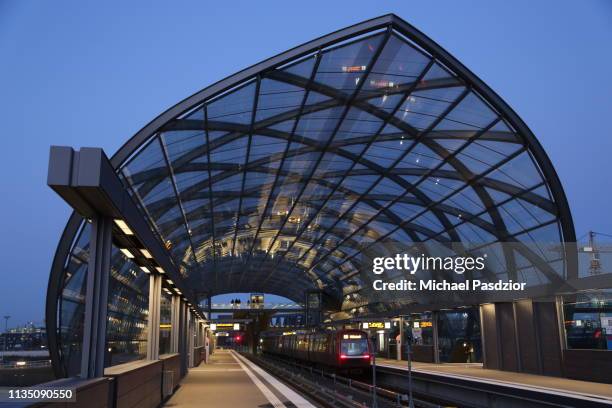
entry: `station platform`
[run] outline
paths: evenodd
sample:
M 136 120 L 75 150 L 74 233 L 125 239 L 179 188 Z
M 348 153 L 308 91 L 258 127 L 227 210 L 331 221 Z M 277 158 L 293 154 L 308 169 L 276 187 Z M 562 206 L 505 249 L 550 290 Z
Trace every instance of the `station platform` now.
M 208 406 L 219 408 L 267 407 L 282 408 L 286 407 L 313 408 L 315 406 L 296 392 L 248 360 L 232 350 L 215 350 L 208 364 L 203 362 L 197 367 L 191 368 L 176 392 L 163 406 L 183 408 Z
M 575 380 L 564 378 L 488 369 L 483 368 L 482 364 L 474 363 L 450 363 L 440 364 L 412 362 L 413 372 L 420 374 L 466 380 L 492 385 L 540 392 L 560 396 L 572 396 L 612 404 L 612 386 L 608 384 Z M 403 370 L 407 370 L 407 361 L 401 361 L 383 358 L 376 358 L 377 366 Z

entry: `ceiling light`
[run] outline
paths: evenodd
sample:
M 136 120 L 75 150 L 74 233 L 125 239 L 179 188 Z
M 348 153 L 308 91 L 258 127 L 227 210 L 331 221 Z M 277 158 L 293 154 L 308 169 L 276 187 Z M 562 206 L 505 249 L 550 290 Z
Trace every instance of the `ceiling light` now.
M 140 249 L 141 252 L 145 257 L 146 258 L 150 259 L 153 258 L 151 254 L 148 250 L 144 249 Z
M 164 274 L 165 273 L 163 269 L 164 268 L 162 268 L 158 266 L 155 268 L 160 274 Z
M 128 226 L 123 220 L 119 219 L 114 219 L 115 224 L 119 227 L 124 234 L 129 235 L 134 235 L 134 234 Z
M 167 283 L 172 284 L 173 284 L 173 281 L 169 279 L 167 279 Z
M 146 267 L 144 266 L 140 266 L 140 269 L 145 272 L 145 273 L 150 274 L 150 270 Z
M 127 258 L 132 259 L 134 258 L 134 256 L 128 249 L 124 248 L 120 248 L 120 250 Z

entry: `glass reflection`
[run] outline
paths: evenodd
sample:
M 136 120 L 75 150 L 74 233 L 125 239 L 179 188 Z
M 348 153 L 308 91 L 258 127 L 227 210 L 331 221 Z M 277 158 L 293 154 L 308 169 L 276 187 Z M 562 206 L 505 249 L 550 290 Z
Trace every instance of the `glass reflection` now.
M 171 311 L 172 301 L 171 296 L 162 291 L 161 297 L 160 312 L 159 352 L 160 355 L 167 354 L 171 352 Z
M 111 278 L 109 282 L 107 333 L 107 348 L 105 356 L 105 366 L 111 366 L 135 360 L 146 358 L 147 340 L 147 331 L 149 292 L 149 275 L 145 273 L 134 263 L 127 258 L 113 245 L 111 263 Z
M 612 350 L 612 290 L 603 290 L 586 293 L 580 293 L 564 296 L 563 303 L 565 329 L 567 342 L 567 347 L 571 349 L 587 349 Z
M 481 348 L 481 341 L 479 312 L 477 308 L 466 308 L 461 310 L 443 311 L 439 312 L 438 317 L 438 336 L 439 358 L 441 363 L 473 363 L 482 361 Z

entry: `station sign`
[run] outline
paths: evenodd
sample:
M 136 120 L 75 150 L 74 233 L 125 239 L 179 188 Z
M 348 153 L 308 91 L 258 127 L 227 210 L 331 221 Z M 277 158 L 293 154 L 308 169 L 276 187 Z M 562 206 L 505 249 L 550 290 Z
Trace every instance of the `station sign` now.
M 233 330 L 237 331 L 240 330 L 240 324 L 238 323 L 213 323 L 209 326 L 212 331 L 221 330 Z
M 379 322 L 363 322 L 362 324 L 362 328 L 365 329 L 390 329 L 391 327 L 391 322 L 383 322 L 377 321 Z

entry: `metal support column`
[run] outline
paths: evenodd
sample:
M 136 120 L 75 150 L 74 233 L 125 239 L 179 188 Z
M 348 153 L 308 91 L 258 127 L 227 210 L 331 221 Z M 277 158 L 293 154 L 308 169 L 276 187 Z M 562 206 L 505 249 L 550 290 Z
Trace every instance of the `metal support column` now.
M 102 377 L 104 373 L 104 368 L 106 345 L 106 334 L 108 291 L 110 273 L 112 242 L 112 219 L 104 216 L 98 216 L 92 220 L 87 277 L 82 357 L 81 358 L 81 378 L 91 378 Z
M 149 277 L 149 310 L 148 319 L 147 352 L 147 360 L 159 360 L 159 338 L 160 316 L 161 297 L 162 277 L 159 275 L 155 275 L 151 274 Z
M 405 343 L 404 328 L 404 318 L 403 316 L 399 316 L 399 322 L 398 320 L 399 328 L 399 340 L 396 345 L 397 349 L 397 360 L 401 362 L 403 351 L 402 353 L 402 349 Z
M 438 326 L 439 312 L 437 311 L 433 311 L 432 314 L 432 325 L 434 353 L 434 362 L 438 364 L 440 363 L 439 341 L 438 338 L 439 335 L 438 330 Z
M 179 310 L 180 320 L 178 338 L 178 349 L 180 354 L 181 370 L 181 376 L 186 376 L 188 369 L 188 349 L 187 345 L 188 341 L 188 321 L 187 304 L 181 299 Z
M 188 340 L 187 344 L 188 350 L 188 361 L 187 368 L 193 368 L 194 364 L 194 317 L 189 309 L 187 311 L 188 324 L 187 327 L 188 328 L 187 332 Z
M 179 353 L 179 341 L 180 319 L 180 306 L 181 300 L 178 295 L 173 295 L 171 302 L 171 325 L 170 348 L 170 353 Z

